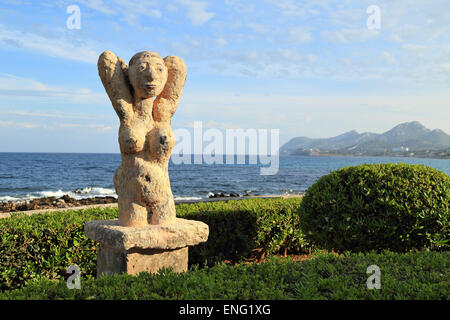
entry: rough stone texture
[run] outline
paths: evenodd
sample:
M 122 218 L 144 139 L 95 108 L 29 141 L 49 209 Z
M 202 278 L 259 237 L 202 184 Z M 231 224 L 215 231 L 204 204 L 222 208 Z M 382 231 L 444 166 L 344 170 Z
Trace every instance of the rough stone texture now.
M 144 271 L 156 272 L 163 267 L 172 267 L 175 272 L 182 272 L 188 269 L 188 246 L 192 246 L 207 240 L 209 232 L 208 226 L 202 222 L 177 218 L 170 223 L 162 225 L 148 225 L 141 227 L 129 227 L 121 226 L 118 220 L 101 220 L 89 221 L 84 225 L 84 230 L 87 237 L 100 243 L 97 260 L 97 275 L 126 272 L 134 275 Z
M 145 250 L 133 250 L 127 251 L 109 247 L 101 244 L 98 254 L 97 267 L 97 275 L 118 273 L 126 273 L 134 275 L 144 271 L 154 273 L 158 272 L 158 269 L 171 267 L 176 272 L 183 272 L 187 271 L 188 265 L 188 246 L 180 249 L 166 250 L 149 249 Z
M 84 229 L 86 236 L 94 241 L 98 241 L 110 247 L 122 250 L 128 250 L 136 248 L 143 249 L 154 249 L 165 250 L 176 249 L 196 245 L 208 239 L 209 229 L 208 225 L 202 222 L 191 220 L 176 218 L 172 223 L 161 225 L 149 225 L 137 228 L 121 226 L 118 220 L 99 220 L 89 221 L 85 224 Z
M 178 272 L 186 271 L 188 264 L 188 247 L 207 240 L 209 232 L 208 226 L 201 222 L 176 218 L 175 204 L 171 190 L 168 172 L 168 163 L 174 144 L 174 136 L 171 126 L 171 119 L 179 103 L 186 78 L 186 66 L 180 58 L 172 56 L 162 59 L 157 53 L 146 51 L 135 54 L 127 66 L 124 61 L 108 50 L 100 55 L 98 62 L 98 72 L 104 87 L 120 120 L 119 139 L 122 161 L 114 176 L 115 189 L 118 196 L 119 220 L 88 221 L 85 225 L 85 232 L 88 238 L 100 242 L 97 263 L 97 275 L 108 273 L 123 273 L 136 274 L 143 271 L 156 272 L 163 267 L 171 267 Z
M 107 93 L 120 120 L 119 141 L 122 158 L 122 164 L 116 171 L 114 177 L 114 185 L 118 196 L 119 218 L 120 224 L 124 226 L 140 227 L 149 224 L 162 224 L 169 223 L 175 219 L 175 206 L 170 186 L 168 171 L 168 163 L 174 144 L 174 136 L 171 126 L 171 119 L 177 108 L 186 79 L 186 66 L 180 58 L 173 56 L 169 56 L 163 59 L 155 52 L 144 51 L 134 55 L 127 66 L 123 60 L 108 50 L 99 56 L 98 65 L 98 72 Z

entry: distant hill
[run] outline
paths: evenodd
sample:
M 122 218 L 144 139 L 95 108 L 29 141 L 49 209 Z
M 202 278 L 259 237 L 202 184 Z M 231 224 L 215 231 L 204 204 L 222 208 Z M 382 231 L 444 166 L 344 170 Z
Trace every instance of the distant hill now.
M 375 156 L 414 156 L 444 158 L 450 158 L 450 136 L 440 129 L 431 130 L 423 126 L 420 122 L 415 121 L 401 124 L 384 133 L 380 134 L 365 132 L 367 133 L 359 133 L 354 130 L 335 137 L 323 139 L 316 139 L 305 137 L 298 137 L 292 139 L 280 148 L 280 155 L 338 155 Z

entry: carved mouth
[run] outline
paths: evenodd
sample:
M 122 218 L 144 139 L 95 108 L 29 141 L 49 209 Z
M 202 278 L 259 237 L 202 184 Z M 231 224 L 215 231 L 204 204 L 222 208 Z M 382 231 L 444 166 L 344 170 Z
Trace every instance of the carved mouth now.
M 146 83 L 145 86 L 147 89 L 154 89 L 158 86 L 156 84 Z

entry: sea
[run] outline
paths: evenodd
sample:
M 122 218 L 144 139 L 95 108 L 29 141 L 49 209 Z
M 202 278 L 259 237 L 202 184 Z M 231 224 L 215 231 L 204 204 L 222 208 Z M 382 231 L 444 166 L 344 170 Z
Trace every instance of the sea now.
M 236 164 L 237 160 L 232 164 L 221 164 L 175 164 L 169 161 L 169 173 L 171 185 L 175 200 L 194 200 L 207 198 L 215 193 L 232 193 L 258 195 L 286 195 L 302 193 L 318 179 L 334 170 L 344 167 L 368 163 L 397 163 L 420 164 L 433 167 L 450 175 L 450 159 L 429 159 L 390 157 L 336 157 L 280 156 L 278 172 L 272 175 L 261 175 L 261 167 L 267 166 L 260 163 L 254 164 L 248 156 L 244 164 Z M 116 197 L 113 182 L 114 173 L 121 163 L 121 154 L 45 153 L 0 153 L 0 201 L 21 201 L 44 197 L 68 195 L 76 199 L 89 198 L 101 196 L 111 196 Z

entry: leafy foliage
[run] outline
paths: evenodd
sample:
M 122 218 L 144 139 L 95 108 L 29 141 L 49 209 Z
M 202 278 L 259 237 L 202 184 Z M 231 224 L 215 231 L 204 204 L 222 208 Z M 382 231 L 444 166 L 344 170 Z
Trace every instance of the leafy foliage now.
M 303 239 L 303 234 L 299 228 L 297 209 L 301 202 L 301 198 L 292 198 L 288 199 L 263 199 L 233 200 L 226 202 L 201 202 L 193 204 L 180 204 L 177 208 L 177 216 L 184 218 L 201 221 L 209 225 L 210 233 L 208 241 L 189 249 L 189 260 L 195 263 L 206 263 L 210 265 L 226 259 L 236 262 L 242 258 L 248 256 L 251 251 L 257 248 L 262 248 L 263 253 L 271 254 L 286 250 L 291 252 L 301 251 L 309 246 Z
M 0 219 L 0 290 L 17 288 L 36 278 L 60 279 L 64 277 L 67 269 L 71 264 L 79 265 L 84 276 L 96 277 L 96 243 L 85 236 L 83 226 L 88 220 L 116 219 L 118 215 L 117 208 L 108 208 L 49 213 L 38 215 L 13 214 L 11 218 Z M 307 245 L 299 228 L 296 208 L 300 205 L 301 199 L 250 199 L 238 201 L 182 204 L 177 206 L 177 216 L 202 221 L 209 225 L 210 233 L 207 243 L 189 248 L 189 264 L 211 265 L 224 259 L 235 261 L 247 256 L 253 249 L 262 247 L 266 253 L 275 253 L 282 249 L 297 250 Z
M 337 170 L 321 178 L 308 189 L 299 208 L 300 224 L 308 241 L 322 248 L 341 252 L 346 250 L 355 251 L 364 251 L 388 249 L 401 252 L 410 249 L 448 250 L 450 243 L 449 203 L 450 195 L 450 177 L 444 173 L 429 167 L 418 165 L 394 164 L 367 164 Z
M 21 289 L 0 292 L 0 299 L 144 299 L 148 300 L 165 299 L 195 300 L 200 299 L 255 300 L 278 299 L 411 299 L 448 299 L 450 290 L 450 252 L 423 252 L 400 254 L 387 251 L 380 254 L 373 252 L 366 254 L 346 254 L 338 256 L 330 254 L 320 254 L 311 260 L 296 262 L 272 257 L 268 262 L 260 264 L 240 264 L 233 266 L 218 264 L 211 268 L 194 268 L 188 272 L 177 274 L 169 270 L 162 270 L 157 274 L 141 273 L 137 276 L 131 276 L 126 274 L 118 275 L 102 276 L 97 279 L 81 279 L 81 290 L 68 289 L 65 280 L 38 279 Z M 366 273 L 369 265 L 377 265 L 381 272 L 381 290 L 368 290 L 367 280 L 371 274 Z
M 94 219 L 114 219 L 117 215 L 116 210 L 87 209 L 83 210 L 62 212 L 28 216 L 24 214 L 13 214 L 10 218 L 0 219 L 0 289 L 13 288 L 20 286 L 33 279 L 43 277 L 52 279 L 63 277 L 68 267 L 73 264 L 79 265 L 86 274 L 95 275 L 96 263 L 96 244 L 84 235 L 83 226 L 86 221 Z

